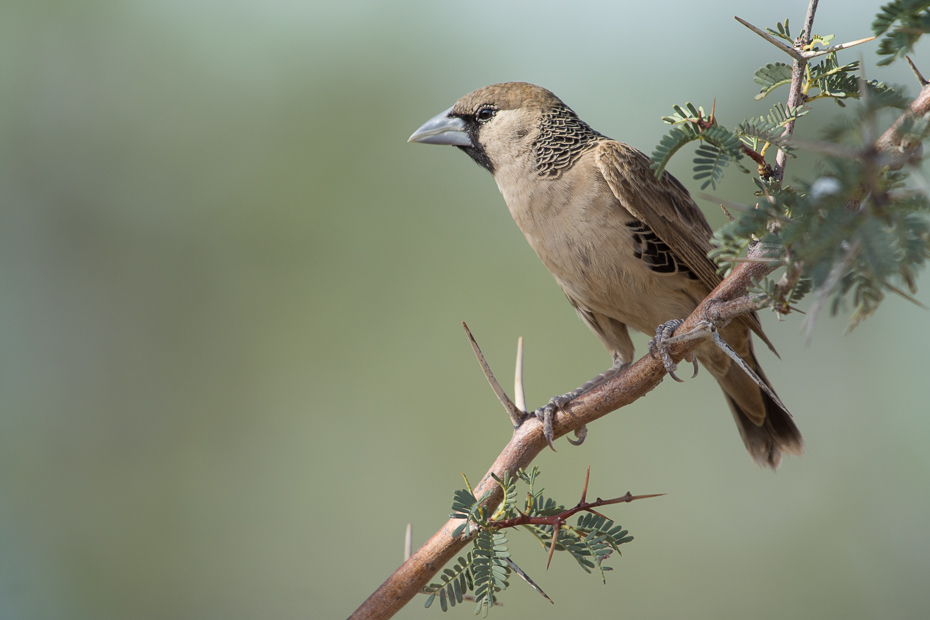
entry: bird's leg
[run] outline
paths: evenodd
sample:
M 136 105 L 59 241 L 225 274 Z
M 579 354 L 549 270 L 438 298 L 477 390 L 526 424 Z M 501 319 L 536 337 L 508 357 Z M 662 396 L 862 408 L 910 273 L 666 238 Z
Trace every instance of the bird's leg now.
M 567 404 L 574 399 L 617 376 L 631 364 L 624 362 L 615 354 L 613 358 L 613 364 L 611 368 L 595 377 L 575 390 L 552 398 L 547 405 L 536 410 L 533 415 L 542 421 L 544 426 L 544 434 L 551 449 L 555 452 L 554 441 L 553 417 L 556 411 L 560 410 L 564 411 Z M 575 430 L 576 441 L 568 439 L 571 444 L 577 446 L 582 444 L 586 437 L 587 429 L 583 426 Z
M 700 337 L 704 337 L 704 335 L 697 335 L 701 328 L 680 336 L 672 337 L 673 332 L 685 321 L 678 319 L 673 319 L 656 327 L 656 336 L 649 343 L 649 349 L 652 354 L 659 354 L 668 373 L 676 382 L 684 382 L 673 372 L 678 369 L 668 352 L 668 345 L 674 342 Z M 696 359 L 692 353 L 684 359 L 694 364 L 694 372 L 692 378 L 697 376 L 699 367 Z

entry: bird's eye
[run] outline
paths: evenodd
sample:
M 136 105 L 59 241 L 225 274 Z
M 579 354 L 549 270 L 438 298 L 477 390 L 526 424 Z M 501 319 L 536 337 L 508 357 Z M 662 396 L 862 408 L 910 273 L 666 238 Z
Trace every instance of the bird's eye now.
M 476 113 L 475 117 L 478 122 L 483 123 L 487 122 L 496 115 L 496 110 L 491 107 L 483 107 Z

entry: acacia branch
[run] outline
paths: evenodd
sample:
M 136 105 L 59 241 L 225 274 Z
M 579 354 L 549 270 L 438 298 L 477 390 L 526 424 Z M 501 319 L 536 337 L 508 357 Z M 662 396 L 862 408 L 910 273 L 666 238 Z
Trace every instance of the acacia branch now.
M 900 156 L 899 160 L 892 163 L 892 167 L 900 168 L 907 161 L 914 157 L 918 157 L 922 149 L 922 143 L 906 144 L 906 128 L 914 122 L 930 113 L 930 85 L 925 85 L 915 100 L 911 103 L 909 107 L 883 134 L 875 143 L 875 149 L 880 152 L 890 152 Z
M 776 311 L 780 314 L 787 314 L 787 311 L 791 309 L 787 302 L 790 294 L 802 276 L 803 270 L 803 265 L 799 262 L 793 262 L 781 277 L 776 285 L 776 295 L 783 305 L 780 307 L 776 307 Z
M 808 62 L 808 57 L 802 55 L 794 57 L 792 68 L 792 79 L 786 105 L 789 110 L 800 106 L 806 102 L 806 96 L 802 91 L 803 82 Z M 818 0 L 811 0 L 808 7 L 803 29 L 798 39 L 795 43 L 795 49 L 800 52 L 809 44 L 811 40 L 814 16 L 817 8 Z M 784 149 L 779 149 L 776 155 L 776 161 L 773 171 L 773 176 L 776 181 L 783 180 L 788 154 Z M 793 133 L 796 119 L 791 119 L 785 125 L 785 131 L 781 137 L 788 140 Z
M 598 507 L 620 503 L 628 503 L 640 499 L 658 497 L 664 494 L 634 495 L 628 492 L 622 496 L 613 499 L 605 500 L 599 498 L 593 502 L 580 502 L 574 507 L 565 510 L 555 515 L 534 517 L 523 515 L 509 519 L 497 521 L 489 520 L 487 526 L 500 529 L 507 528 L 513 528 L 525 525 L 551 526 L 556 528 L 576 513 L 584 511 L 596 513 L 593 509 Z
M 461 523 L 461 519 L 451 519 L 399 568 L 358 608 L 351 618 L 369 620 L 390 618 L 428 584 L 435 574 L 471 541 L 464 534 L 454 539 L 451 534 Z M 667 374 L 662 359 L 647 354 L 620 375 L 573 400 L 568 407 L 569 411 L 558 411 L 554 417 L 553 428 L 556 439 L 563 436 L 637 400 L 655 388 Z M 488 510 L 492 513 L 502 499 L 502 490 L 491 474 L 501 479 L 508 473 L 514 476 L 518 469 L 526 469 L 546 446 L 542 422 L 531 416 L 518 427 L 489 470 L 474 489 L 475 496 L 480 497 L 489 491 Z M 716 321 L 727 321 L 739 315 L 724 304 L 742 297 L 753 280 L 759 281 L 778 266 L 754 262 L 740 264 L 695 310 L 677 331 L 683 333 L 702 326 L 712 315 Z M 704 341 L 699 339 L 669 345 L 669 351 L 675 363 L 681 361 Z

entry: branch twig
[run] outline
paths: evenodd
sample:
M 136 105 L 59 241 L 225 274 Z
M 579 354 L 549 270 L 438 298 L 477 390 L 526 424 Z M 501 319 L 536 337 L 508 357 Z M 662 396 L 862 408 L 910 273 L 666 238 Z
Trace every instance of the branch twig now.
M 788 313 L 780 311 L 788 308 L 787 302 L 788 296 L 799 280 L 803 272 L 803 264 L 800 262 L 794 262 L 784 273 L 776 285 L 777 298 L 784 301 L 786 307 L 775 309 L 781 314 Z
M 786 105 L 789 110 L 804 104 L 806 97 L 802 92 L 803 80 L 805 75 L 808 59 L 802 55 L 795 58 L 792 67 L 792 79 Z M 794 46 L 800 51 L 811 41 L 813 22 L 819 0 L 810 0 L 804 24 L 804 28 Z M 773 176 L 776 181 L 781 181 L 784 177 L 788 154 L 784 149 L 779 149 L 776 155 L 776 161 L 773 171 Z M 792 136 L 795 125 L 795 118 L 786 123 L 782 138 L 788 139 Z
M 608 500 L 598 499 L 593 502 L 581 502 L 573 508 L 567 509 L 555 515 L 543 517 L 531 517 L 523 515 L 506 520 L 489 522 L 496 528 L 509 528 L 527 525 L 551 526 L 556 527 L 575 514 L 582 511 L 595 512 L 593 508 L 620 503 L 626 503 L 641 499 L 657 497 L 665 494 L 659 494 L 639 495 L 635 496 L 628 492 L 620 497 Z
M 907 160 L 917 155 L 922 149 L 922 144 L 908 145 L 902 143 L 905 136 L 904 131 L 909 124 L 930 113 L 930 85 L 925 85 L 916 99 L 912 102 L 907 111 L 894 122 L 875 143 L 876 150 L 883 152 L 891 152 L 901 156 L 896 168 L 902 167 Z

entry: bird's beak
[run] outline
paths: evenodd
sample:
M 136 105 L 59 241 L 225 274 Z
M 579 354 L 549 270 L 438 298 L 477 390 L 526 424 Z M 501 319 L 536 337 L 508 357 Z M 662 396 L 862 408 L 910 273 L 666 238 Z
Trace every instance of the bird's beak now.
M 430 144 L 450 145 L 466 147 L 474 146 L 467 133 L 464 121 L 460 118 L 449 116 L 453 108 L 449 108 L 426 122 L 411 135 L 407 142 L 416 142 Z

